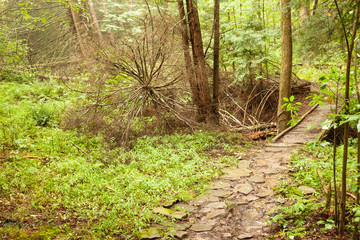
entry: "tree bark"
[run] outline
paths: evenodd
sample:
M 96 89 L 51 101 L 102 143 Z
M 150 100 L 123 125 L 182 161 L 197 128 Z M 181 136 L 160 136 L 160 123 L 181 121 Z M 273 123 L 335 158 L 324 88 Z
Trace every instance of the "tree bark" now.
M 73 4 L 78 8 L 77 12 L 74 8 L 75 7 L 70 7 L 68 11 L 69 19 L 71 16 L 72 20 L 70 22 L 71 28 L 74 33 L 76 32 L 76 37 L 77 43 L 79 47 L 79 51 L 83 58 L 87 58 L 90 56 L 91 50 L 90 52 L 88 47 L 87 49 L 85 46 L 89 40 L 88 37 L 87 28 L 87 24 L 86 19 L 83 14 L 84 14 L 84 9 L 86 9 L 87 2 L 83 1 L 81 6 L 84 8 L 80 7 L 77 1 L 78 0 L 72 0 Z
M 278 109 L 277 113 L 278 121 L 278 131 L 281 132 L 287 128 L 287 124 L 291 118 L 290 112 L 280 108 L 285 103 L 284 98 L 289 98 L 291 94 L 291 85 L 292 63 L 292 38 L 291 15 L 291 10 L 289 4 L 291 0 L 281 0 L 281 68 L 280 79 Z
M 257 11 L 258 19 L 258 27 L 259 31 L 262 31 L 262 18 L 261 14 L 262 16 L 261 0 L 258 0 L 258 13 Z M 258 69 L 258 75 L 261 76 L 262 76 L 263 72 L 262 62 L 259 62 L 257 67 Z M 259 43 L 259 49 L 260 57 L 262 58 L 263 47 L 261 43 Z
M 214 50 L 213 81 L 213 113 L 217 122 L 219 121 L 219 90 L 220 80 L 219 65 L 219 61 L 220 39 L 220 21 L 219 17 L 220 5 L 220 0 L 214 0 Z
M 194 103 L 196 104 L 199 112 L 200 105 L 199 107 L 197 104 L 200 100 L 197 93 L 196 79 L 195 70 L 192 61 L 190 53 L 189 43 L 188 30 L 183 0 L 178 0 L 178 7 L 180 19 L 181 23 L 180 28 L 182 39 L 182 48 L 183 48 L 185 64 L 186 68 L 187 76 L 190 86 Z
M 107 20 L 108 16 L 108 11 L 106 5 L 106 0 L 102 0 L 102 7 L 104 14 L 104 19 Z M 115 38 L 113 33 L 111 29 L 108 30 L 109 36 L 110 44 L 114 44 L 115 42 Z
M 89 2 L 89 10 L 92 20 L 92 24 L 94 28 L 94 30 L 98 38 L 100 46 L 104 45 L 102 44 L 104 43 L 102 34 L 99 26 L 97 17 L 93 6 L 93 2 L 92 0 L 88 0 Z
M 205 122 L 211 117 L 212 103 L 209 89 L 209 85 L 208 80 L 206 74 L 206 64 L 204 55 L 202 38 L 201 33 L 200 22 L 196 5 L 193 0 L 186 0 L 187 10 L 191 40 L 194 64 L 196 70 L 197 84 L 197 94 L 199 94 L 199 102 L 195 105 L 199 106 L 198 111 L 198 122 Z
M 303 0 L 301 4 L 300 11 L 300 18 L 301 26 L 305 25 L 304 24 L 310 16 L 310 1 L 308 0 Z
M 312 15 L 315 15 L 316 14 L 316 10 L 318 6 L 318 0 L 314 0 L 313 6 L 313 10 Z

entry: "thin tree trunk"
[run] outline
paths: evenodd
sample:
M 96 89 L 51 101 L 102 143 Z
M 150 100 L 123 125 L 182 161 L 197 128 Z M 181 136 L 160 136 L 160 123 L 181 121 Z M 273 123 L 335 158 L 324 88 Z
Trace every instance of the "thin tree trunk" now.
M 354 60 L 354 78 L 356 90 L 356 92 L 359 103 L 360 105 L 360 91 L 359 86 L 357 73 L 358 69 L 357 59 L 358 49 L 358 41 L 357 39 L 355 43 Z
M 357 96 L 358 104 L 360 104 L 360 94 L 358 85 L 357 74 L 358 67 L 357 60 L 357 55 L 358 51 L 357 50 L 357 46 L 358 40 L 355 41 L 354 61 L 354 79 L 355 83 L 356 91 Z M 360 173 L 360 132 L 358 128 L 357 137 L 357 141 L 358 139 L 357 146 L 357 171 L 359 175 Z M 359 206 L 360 201 L 360 197 L 359 193 L 360 189 L 360 174 L 357 179 L 356 201 L 356 202 Z M 359 223 L 355 223 L 354 238 L 355 240 L 359 240 L 359 234 L 358 229 L 359 231 Z
M 106 5 L 106 0 L 102 0 L 102 7 L 104 14 L 104 19 L 107 20 L 108 16 L 108 11 Z M 112 44 L 114 44 L 115 40 L 113 33 L 111 29 L 108 30 L 110 42 Z
M 196 70 L 197 84 L 199 95 L 199 101 L 198 105 L 200 106 L 198 114 L 198 121 L 201 122 L 207 121 L 209 119 L 212 109 L 212 103 L 209 89 L 209 85 L 208 80 L 206 74 L 206 64 L 204 55 L 200 24 L 197 8 L 193 0 L 186 0 L 187 6 L 187 10 L 191 40 L 194 64 Z
M 92 20 L 92 24 L 94 28 L 96 34 L 98 38 L 101 47 L 103 45 L 104 41 L 103 42 L 103 37 L 99 26 L 97 17 L 93 6 L 93 2 L 92 0 L 88 0 L 89 2 L 89 10 Z
M 219 26 L 220 28 L 219 18 L 220 4 L 220 0 L 214 0 L 214 50 L 213 81 L 213 113 L 217 122 L 219 121 L 219 88 L 220 82 L 219 63 L 220 40 L 220 33 Z
M 73 24 L 76 32 L 76 37 L 77 41 L 82 57 L 86 58 L 87 57 L 87 53 L 84 46 L 83 35 L 81 24 L 81 20 L 78 11 L 77 13 L 74 9 L 70 8 L 72 19 Z M 75 0 L 72 1 L 76 2 Z
M 304 24 L 310 16 L 310 4 L 309 0 L 303 0 L 301 4 L 300 11 L 300 21 L 302 27 Z
M 281 106 L 285 103 L 284 98 L 289 98 L 291 94 L 291 85 L 292 63 L 292 39 L 291 16 L 291 10 L 289 4 L 290 0 L 281 0 L 281 33 L 282 31 L 281 40 L 281 72 L 280 76 L 279 97 L 278 110 L 277 114 L 278 120 L 278 131 L 281 132 L 285 130 L 289 121 L 291 117 L 289 111 L 286 111 L 286 108 L 281 109 Z
M 261 5 L 261 0 L 258 0 L 258 22 L 259 28 L 258 26 L 259 31 L 262 31 L 262 18 L 261 14 L 262 16 Z M 258 74 L 260 77 L 263 73 L 262 62 L 259 62 L 257 67 L 258 69 Z M 262 59 L 263 51 L 263 47 L 261 43 L 259 43 L 259 50 L 260 56 Z
M 315 15 L 316 14 L 316 10 L 318 5 L 318 0 L 314 0 L 313 7 L 313 11 L 312 15 Z
M 343 21 L 341 12 L 338 6 L 337 0 L 334 0 L 340 17 L 344 32 L 346 40 L 347 46 L 347 53 L 348 51 L 347 58 L 346 70 L 345 91 L 345 114 L 349 114 L 350 102 L 350 74 L 352 54 L 357 31 L 357 27 L 359 19 L 359 11 L 360 3 L 358 0 L 355 14 L 355 18 L 353 26 L 352 39 L 351 44 L 349 41 L 346 34 L 346 30 Z M 341 236 L 343 236 L 345 228 L 346 201 L 346 193 L 347 187 L 346 183 L 347 177 L 347 169 L 349 133 L 349 122 L 344 123 L 344 145 L 343 156 L 342 179 L 342 186 L 340 208 L 341 212 L 340 219 L 340 223 L 339 232 Z

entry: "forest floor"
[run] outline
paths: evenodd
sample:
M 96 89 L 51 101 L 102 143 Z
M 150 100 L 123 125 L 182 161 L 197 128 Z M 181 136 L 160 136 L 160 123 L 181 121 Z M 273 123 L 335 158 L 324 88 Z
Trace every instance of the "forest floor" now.
M 252 141 L 239 132 L 198 129 L 190 133 L 178 132 L 167 135 L 141 137 L 135 141 L 132 149 L 115 147 L 104 140 L 103 135 L 85 136 L 74 130 L 65 130 L 60 126 L 64 105 L 73 103 L 79 97 L 78 93 L 67 92 L 64 86 L 54 81 L 46 82 L 33 80 L 30 85 L 26 82 L 0 82 L 0 128 L 0 239 L 173 239 L 172 234 L 177 238 L 194 240 L 209 239 L 292 239 L 286 229 L 278 227 L 274 218 L 280 215 L 278 207 L 292 207 L 297 200 L 290 200 L 285 192 L 308 191 L 309 195 L 300 193 L 297 198 L 319 198 L 317 204 L 322 200 L 321 184 L 316 174 L 317 166 L 306 169 L 313 162 L 320 163 L 325 182 L 329 182 L 331 166 L 326 154 L 318 162 L 319 152 L 332 152 L 322 143 L 312 150 L 317 156 L 311 155 L 311 151 L 293 154 L 293 150 L 300 148 L 305 142 L 315 140 L 320 129 L 307 130 L 307 126 L 321 122 L 330 111 L 328 104 L 318 107 L 296 127 L 277 142 L 268 144 L 268 140 Z M 316 225 L 319 231 L 309 233 L 313 228 L 306 232 L 308 239 L 321 239 L 330 234 L 329 239 L 336 239 L 333 229 L 323 231 L 318 227 L 323 218 L 302 219 L 301 227 L 308 224 Z M 295 102 L 303 102 L 299 112 L 300 116 L 309 110 L 309 92 L 295 96 Z M 306 181 L 295 181 L 295 174 L 306 174 Z M 294 158 L 302 160 L 300 169 L 294 163 Z M 354 156 L 349 169 L 356 169 Z M 308 214 L 314 212 L 303 202 Z M 304 215 L 302 210 L 297 214 Z
M 300 148 L 304 143 L 315 140 L 321 131 L 320 122 L 325 121 L 324 117 L 330 113 L 330 105 L 319 106 L 298 125 L 285 135 L 274 143 L 261 143 L 244 153 L 239 153 L 238 157 L 241 161 L 237 167 L 226 169 L 224 174 L 210 185 L 208 193 L 186 204 L 182 203 L 175 204 L 172 208 L 175 210 L 189 212 L 189 217 L 185 220 L 178 223 L 175 235 L 179 238 L 197 240 L 230 239 L 266 239 L 272 236 L 272 239 L 283 239 L 283 235 L 277 233 L 276 226 L 269 226 L 269 217 L 276 207 L 286 204 L 285 200 L 274 193 L 274 188 L 279 186 L 279 181 L 290 180 L 287 176 L 291 170 L 290 159 L 294 149 Z M 144 239 L 156 239 L 157 231 L 161 226 L 155 224 Z M 310 195 L 316 190 L 300 185 L 299 189 Z M 314 124 L 317 126 L 311 130 L 307 129 Z

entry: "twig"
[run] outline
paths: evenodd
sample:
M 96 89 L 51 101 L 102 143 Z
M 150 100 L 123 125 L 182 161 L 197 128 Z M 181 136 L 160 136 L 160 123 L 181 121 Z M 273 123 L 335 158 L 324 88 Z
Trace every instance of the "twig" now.
M 323 179 L 322 175 L 319 169 L 316 169 L 317 173 L 321 183 L 322 187 L 323 190 L 326 195 L 328 195 L 328 190 L 326 188 L 325 183 Z
M 86 155 L 90 157 L 92 156 L 86 152 L 81 148 L 74 143 L 73 145 L 79 150 L 85 154 Z

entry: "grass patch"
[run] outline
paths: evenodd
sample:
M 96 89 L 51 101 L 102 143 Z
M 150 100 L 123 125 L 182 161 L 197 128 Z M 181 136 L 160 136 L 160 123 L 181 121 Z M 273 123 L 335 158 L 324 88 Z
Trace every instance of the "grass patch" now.
M 290 175 L 291 179 L 283 178 L 280 185 L 277 189 L 277 193 L 286 199 L 285 204 L 279 208 L 272 216 L 272 223 L 276 223 L 279 227 L 280 235 L 287 239 L 294 239 L 298 236 L 303 238 L 316 239 L 326 236 L 336 236 L 336 228 L 334 222 L 334 191 L 332 194 L 332 200 L 330 209 L 325 209 L 326 198 L 318 175 L 317 170 L 321 172 L 324 181 L 327 187 L 330 181 L 333 187 L 333 162 L 332 158 L 333 148 L 331 144 L 327 142 L 311 142 L 299 151 L 294 151 L 291 160 L 294 172 Z M 349 192 L 356 192 L 356 179 L 357 175 L 356 170 L 356 156 L 357 152 L 356 145 L 356 140 L 352 138 L 349 150 L 347 188 Z M 340 184 L 343 150 L 343 146 L 338 146 L 337 151 L 336 176 L 338 185 Z M 308 195 L 298 188 L 300 186 L 307 186 L 316 190 L 316 194 Z M 348 198 L 349 216 L 355 215 L 351 207 L 354 203 L 352 198 Z M 350 216 L 347 229 L 350 231 L 353 227 Z

